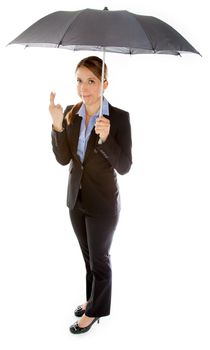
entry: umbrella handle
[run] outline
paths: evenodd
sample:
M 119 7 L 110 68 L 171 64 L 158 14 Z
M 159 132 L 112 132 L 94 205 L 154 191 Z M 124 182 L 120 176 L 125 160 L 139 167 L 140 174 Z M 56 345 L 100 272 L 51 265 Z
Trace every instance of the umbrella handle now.
M 105 58 L 105 49 L 103 46 L 103 55 L 102 70 L 101 83 L 101 87 L 100 102 L 100 107 L 99 116 L 102 116 L 103 99 L 104 87 L 103 89 L 104 83 L 104 74 Z

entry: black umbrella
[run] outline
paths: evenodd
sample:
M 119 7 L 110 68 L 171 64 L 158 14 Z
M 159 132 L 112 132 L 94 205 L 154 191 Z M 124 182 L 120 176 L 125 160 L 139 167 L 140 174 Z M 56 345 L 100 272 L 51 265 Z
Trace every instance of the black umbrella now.
M 179 55 L 183 52 L 199 53 L 185 38 L 169 25 L 155 17 L 138 15 L 127 11 L 109 11 L 106 7 L 104 10 L 86 9 L 75 11 L 59 11 L 48 15 L 33 24 L 9 44 L 22 44 L 26 46 L 51 47 L 63 48 L 73 50 L 86 50 L 103 51 L 103 63 L 105 58 L 105 51 L 128 54 L 166 54 Z M 102 83 L 104 78 L 104 64 L 103 64 L 102 75 Z M 103 83 L 102 85 L 101 102 L 103 97 Z

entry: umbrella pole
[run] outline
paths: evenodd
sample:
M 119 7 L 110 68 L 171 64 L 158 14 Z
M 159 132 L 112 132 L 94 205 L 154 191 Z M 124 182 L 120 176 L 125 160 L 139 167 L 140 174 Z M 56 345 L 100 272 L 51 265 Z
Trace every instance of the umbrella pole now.
M 100 103 L 100 107 L 99 116 L 102 116 L 103 99 L 104 87 L 104 74 L 105 58 L 105 49 L 103 46 L 103 56 L 102 69 L 101 84 L 101 88 Z

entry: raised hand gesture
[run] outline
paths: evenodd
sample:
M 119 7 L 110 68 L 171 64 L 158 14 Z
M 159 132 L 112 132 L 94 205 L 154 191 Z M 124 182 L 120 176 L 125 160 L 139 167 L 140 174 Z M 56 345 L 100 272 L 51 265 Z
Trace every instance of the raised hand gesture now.
M 50 97 L 49 111 L 51 115 L 53 123 L 53 125 L 54 129 L 58 131 L 62 131 L 63 113 L 63 109 L 61 105 L 60 104 L 56 104 L 55 106 L 55 99 L 56 93 L 51 92 Z

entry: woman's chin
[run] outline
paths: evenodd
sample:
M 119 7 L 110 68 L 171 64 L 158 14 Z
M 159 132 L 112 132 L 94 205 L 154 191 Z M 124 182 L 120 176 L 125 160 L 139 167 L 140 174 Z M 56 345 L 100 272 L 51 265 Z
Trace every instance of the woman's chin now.
M 82 97 L 82 99 L 83 103 L 88 105 L 91 104 L 91 98 L 89 97 Z

